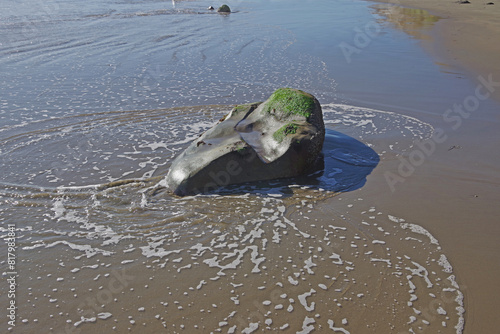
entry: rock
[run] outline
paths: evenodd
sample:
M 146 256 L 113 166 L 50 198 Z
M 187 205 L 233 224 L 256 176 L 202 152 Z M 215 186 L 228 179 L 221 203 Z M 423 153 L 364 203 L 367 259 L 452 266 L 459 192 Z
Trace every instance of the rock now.
M 220 6 L 217 11 L 217 12 L 222 13 L 230 13 L 231 11 L 228 5 L 224 4 L 225 5 Z
M 321 105 L 312 95 L 299 90 L 288 88 L 277 89 L 264 103 L 254 103 L 236 106 L 227 116 L 197 139 L 180 155 L 174 160 L 165 181 L 169 190 L 180 196 L 214 191 L 220 187 L 235 184 L 257 181 L 292 177 L 311 172 L 322 149 L 325 133 Z

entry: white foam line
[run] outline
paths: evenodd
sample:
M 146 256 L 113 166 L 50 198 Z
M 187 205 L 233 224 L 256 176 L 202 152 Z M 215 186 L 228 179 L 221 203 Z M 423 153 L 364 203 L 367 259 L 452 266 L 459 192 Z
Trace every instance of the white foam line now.
M 457 325 L 455 326 L 456 332 L 456 334 L 462 334 L 463 332 L 465 322 L 464 315 L 465 311 L 464 304 L 464 297 L 463 293 L 459 290 L 459 286 L 456 281 L 454 275 L 449 275 L 448 279 L 455 288 L 456 288 L 457 296 L 455 300 L 459 306 L 456 307 L 458 317 L 459 317 Z
M 447 257 L 443 254 L 441 254 L 439 261 L 438 259 L 438 264 L 444 268 L 443 271 L 447 273 L 452 273 L 453 269 L 451 265 L 447 259 Z
M 400 114 L 393 112 L 376 109 L 355 106 L 343 104 L 329 103 L 331 104 L 325 104 L 321 107 L 330 107 L 333 109 L 337 108 L 348 111 L 362 111 L 363 113 L 370 112 L 381 113 L 399 117 L 404 117 L 402 118 L 410 119 L 418 123 L 426 125 L 433 129 L 432 125 L 414 117 L 409 116 Z M 323 109 L 323 113 L 334 113 L 339 111 L 333 110 Z
M 72 249 L 82 251 L 86 253 L 87 258 L 89 258 L 100 253 L 105 256 L 109 256 L 113 254 L 114 254 L 114 252 L 106 251 L 98 248 L 94 248 L 89 245 L 78 245 L 64 240 L 62 241 L 58 241 L 48 244 L 42 243 L 36 244 L 32 246 L 28 246 L 21 248 L 24 250 L 30 250 L 36 248 L 45 246 L 45 248 L 49 248 L 62 244 L 69 246 Z
M 216 255 L 212 258 L 206 259 L 202 261 L 210 267 L 215 267 L 220 268 L 219 275 L 224 275 L 223 271 L 229 269 L 236 269 L 241 262 L 244 256 L 247 251 L 251 250 L 251 260 L 255 265 L 253 269 L 252 268 L 252 273 L 256 273 L 260 272 L 259 266 L 265 259 L 264 257 L 258 258 L 258 247 L 254 245 L 252 246 L 248 246 L 243 249 L 237 249 L 232 253 L 226 253 L 226 256 L 222 260 L 218 260 Z M 220 262 L 226 259 L 236 257 L 232 262 L 225 265 L 221 265 Z
M 307 297 L 309 297 L 313 295 L 313 294 L 317 292 L 315 290 L 311 288 L 311 290 L 300 295 L 298 295 L 298 298 L 300 302 L 306 310 L 306 311 L 310 312 L 314 311 L 315 307 L 315 302 L 311 302 L 311 304 L 309 305 L 307 305 Z
M 284 221 L 289 225 L 296 231 L 300 233 L 304 238 L 310 238 L 310 235 L 306 233 L 299 230 L 296 225 L 284 216 L 283 217 Z
M 169 255 L 174 253 L 177 254 L 181 252 L 183 250 L 172 250 L 168 251 L 162 248 L 156 249 L 152 248 L 151 245 L 139 247 L 142 251 L 143 255 L 149 258 L 149 257 L 156 256 L 162 258 Z
M 432 244 L 439 246 L 438 240 L 428 231 L 424 228 L 418 225 L 410 223 L 401 223 L 401 228 L 405 229 L 409 229 L 413 232 L 419 234 L 427 236 Z M 440 249 L 440 247 L 437 248 Z
M 82 316 L 80 321 L 75 322 L 74 325 L 76 327 L 78 327 L 81 323 L 85 322 L 89 322 L 93 323 L 96 322 L 97 318 L 96 317 L 86 318 Z
M 372 258 L 371 257 L 370 262 L 385 262 L 388 266 L 392 266 L 392 264 L 390 260 L 391 259 L 384 259 L 376 258 Z
M 255 323 L 250 323 L 248 327 L 242 330 L 242 333 L 245 334 L 249 334 L 255 332 L 259 327 L 259 322 Z
M 311 317 L 306 316 L 303 322 L 302 330 L 301 331 L 297 331 L 296 334 L 306 334 L 310 333 L 314 330 L 314 326 L 312 324 L 316 322 L 314 318 L 309 318 Z
M 351 333 L 343 328 L 338 327 L 334 327 L 334 321 L 330 319 L 327 321 L 330 329 L 331 329 L 335 332 L 341 332 L 345 334 L 349 334 Z
M 411 262 L 417 267 L 417 269 L 413 269 L 408 267 L 406 269 L 412 272 L 412 274 L 424 278 L 427 284 L 428 289 L 429 288 L 433 287 L 433 285 L 429 278 L 429 274 L 426 268 L 414 261 Z
M 304 267 L 310 275 L 314 274 L 314 271 L 310 269 L 313 267 L 315 267 L 317 266 L 312 260 L 312 256 L 306 260 L 304 261 L 305 265 Z

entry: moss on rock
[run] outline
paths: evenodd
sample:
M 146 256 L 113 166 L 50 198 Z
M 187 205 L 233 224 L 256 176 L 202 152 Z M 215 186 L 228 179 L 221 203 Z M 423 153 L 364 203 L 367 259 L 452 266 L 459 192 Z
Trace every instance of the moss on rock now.
M 274 140 L 275 140 L 279 143 L 280 143 L 284 140 L 287 135 L 292 134 L 296 134 L 297 131 L 299 127 L 299 125 L 295 123 L 289 123 L 277 130 L 273 135 Z
M 294 115 L 299 115 L 305 117 L 306 119 L 310 117 L 315 107 L 314 97 L 311 95 L 300 90 L 289 88 L 280 88 L 273 93 L 266 104 L 265 111 L 277 114 L 278 118 L 284 119 Z
M 230 13 L 231 11 L 229 6 L 225 4 L 224 4 L 218 8 L 217 12 L 224 13 Z

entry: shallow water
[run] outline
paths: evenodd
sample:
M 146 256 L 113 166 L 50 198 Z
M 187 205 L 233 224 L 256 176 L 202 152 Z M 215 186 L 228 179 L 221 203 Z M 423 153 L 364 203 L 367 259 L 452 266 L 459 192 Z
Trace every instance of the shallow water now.
M 1 327 L 22 333 L 101 332 L 209 332 L 248 333 L 268 330 L 306 333 L 324 330 L 342 333 L 419 332 L 422 328 L 434 333 L 460 333 L 463 326 L 463 296 L 446 255 L 435 238 L 422 227 L 392 216 L 353 190 L 361 189 L 377 165 L 411 149 L 415 141 L 430 138 L 434 126 L 420 119 L 385 110 L 347 105 L 339 95 L 331 60 L 323 56 L 325 51 L 309 48 L 315 39 L 326 41 L 325 27 L 342 27 L 336 38 L 344 38 L 360 22 L 372 22 L 371 11 L 363 5 L 346 1 L 318 3 L 315 19 L 304 30 L 303 2 L 249 2 L 228 3 L 236 11 L 227 17 L 207 11 L 205 2 L 116 1 L 62 2 L 34 2 L 30 5 L 2 4 L 0 57 L 2 76 L 0 132 L 0 207 L 3 239 L 7 238 L 9 224 L 15 225 L 17 253 L 16 327 L 8 326 L 6 316 L 0 320 Z M 302 88 L 321 100 L 328 133 L 325 144 L 323 172 L 299 179 L 234 187 L 208 195 L 180 198 L 169 195 L 161 186 L 173 158 L 232 108 L 230 104 L 263 100 L 276 88 L 284 86 Z M 10 272 L 5 259 L 1 259 L 1 271 Z M 3 306 L 9 302 L 3 292 L 0 299 Z
M 93 142 L 85 138 L 86 121 L 70 123 L 71 132 L 62 127 L 52 136 L 52 128 L 18 137 L 27 145 L 11 142 L 14 151 L 28 149 L 39 159 L 7 170 L 2 185 L 2 217 L 4 224 L 15 224 L 17 228 L 19 287 L 17 299 L 23 332 L 52 332 L 100 330 L 144 330 L 153 333 L 165 327 L 169 333 L 182 330 L 248 332 L 254 328 L 293 331 L 326 328 L 355 332 L 359 330 L 405 330 L 418 326 L 443 330 L 462 324 L 461 295 L 445 255 L 434 237 L 417 225 L 407 224 L 381 211 L 362 198 L 344 199 L 337 194 L 361 187 L 371 171 L 384 156 L 402 150 L 416 138 L 424 139 L 431 134 L 432 126 L 414 119 L 387 112 L 335 104 L 323 105 L 326 125 L 330 128 L 325 143 L 325 166 L 323 173 L 299 180 L 242 186 L 224 190 L 216 194 L 182 198 L 173 197 L 161 189 L 161 181 L 173 156 L 188 144 L 189 140 L 211 125 L 206 119 L 219 119 L 224 108 L 200 107 L 155 111 L 158 117 L 144 118 L 142 111 L 115 116 L 125 123 L 114 121 L 110 115 L 100 120 L 93 116 L 93 131 L 105 130 L 111 139 Z M 61 168 L 53 168 L 53 159 L 43 152 L 48 143 L 60 154 Z M 139 133 L 151 135 L 138 141 L 133 151 L 121 144 Z M 83 143 L 89 148 L 63 150 L 68 142 Z M 399 143 L 386 144 L 387 138 L 401 138 Z M 364 144 L 347 135 L 345 131 L 362 139 Z M 437 319 L 429 323 L 429 313 Z

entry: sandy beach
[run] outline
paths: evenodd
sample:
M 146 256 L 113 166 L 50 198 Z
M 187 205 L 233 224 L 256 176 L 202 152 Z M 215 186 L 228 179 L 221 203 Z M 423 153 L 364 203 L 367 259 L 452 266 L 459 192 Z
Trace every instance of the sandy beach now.
M 397 198 L 388 196 L 386 205 L 394 210 L 431 223 L 424 225 L 439 237 L 444 247 L 451 251 L 450 256 L 463 285 L 467 311 L 465 315 L 465 333 L 493 333 L 499 330 L 500 322 L 496 314 L 500 306 L 500 291 L 497 284 L 500 273 L 500 228 L 498 214 L 499 188 L 498 165 L 500 160 L 495 152 L 499 142 L 499 105 L 492 108 L 477 107 L 474 114 L 466 113 L 458 131 L 451 132 L 446 144 L 414 174 L 415 178 L 397 190 Z M 500 61 L 500 45 L 497 40 L 500 35 L 500 4 L 486 4 L 490 1 L 472 1 L 468 3 L 459 3 L 455 1 L 402 0 L 397 2 L 385 1 L 396 6 L 388 20 L 396 27 L 421 41 L 424 48 L 444 70 L 453 73 L 459 78 L 466 78 L 477 84 L 476 93 L 485 86 L 485 80 L 490 82 L 490 98 L 500 102 Z M 418 24 L 412 24 L 400 6 L 429 12 L 419 14 Z M 422 27 L 429 13 L 438 16 L 438 20 L 431 20 L 432 29 L 427 30 L 427 35 L 422 34 Z M 465 96 L 454 105 L 463 107 L 469 96 Z M 403 206 L 397 206 L 402 202 L 409 203 Z M 447 113 L 443 110 L 443 120 Z
M 498 59 L 500 52 L 500 45 L 497 40 L 500 35 L 500 3 L 486 0 L 474 0 L 467 3 L 460 3 L 460 1 L 406 0 L 387 1 L 377 1 L 406 7 L 422 9 L 441 18 L 436 24 L 436 28 L 433 32 L 433 40 L 425 46 L 438 61 L 442 61 L 448 65 L 456 66 L 466 69 L 470 77 L 475 81 L 479 75 L 485 77 L 492 75 L 497 81 L 500 76 L 500 63 Z M 497 89 L 493 94 L 496 100 L 500 100 L 500 90 Z

